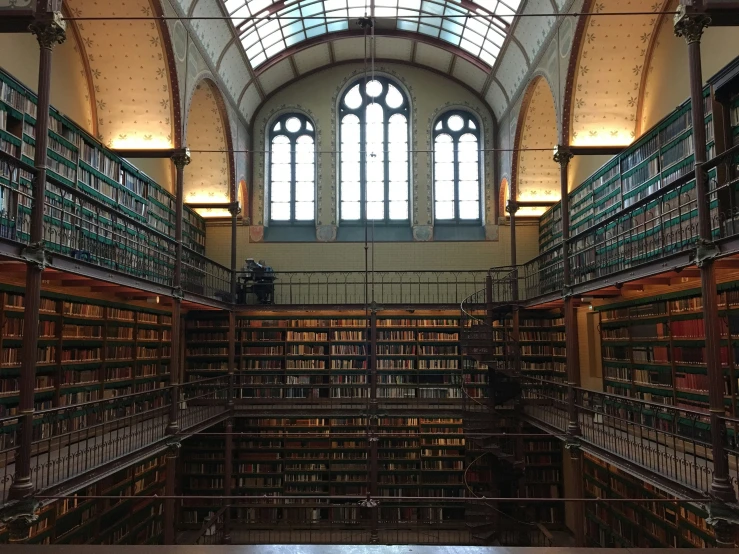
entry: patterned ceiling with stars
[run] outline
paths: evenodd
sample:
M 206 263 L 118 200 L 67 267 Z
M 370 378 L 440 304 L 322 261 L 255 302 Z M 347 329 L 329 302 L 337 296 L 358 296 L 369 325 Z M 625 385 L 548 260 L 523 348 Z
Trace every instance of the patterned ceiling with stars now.
M 646 15 L 610 15 L 606 17 L 590 16 L 586 25 L 582 49 L 576 76 L 572 102 L 571 139 L 572 145 L 628 145 L 635 139 L 637 131 L 637 113 L 644 72 L 659 16 L 655 13 L 663 10 L 667 0 L 597 0 L 593 7 L 593 13 L 653 12 Z
M 517 171 L 517 199 L 523 201 L 545 200 L 550 201 L 561 200 L 559 167 L 553 160 L 553 149 L 558 141 L 558 137 L 554 99 L 546 79 L 539 77 L 530 85 L 521 114 L 522 127 L 520 136 Z M 541 215 L 545 208 L 522 208 L 516 215 L 523 216 Z
M 172 94 L 163 40 L 158 25 L 152 21 L 138 21 L 103 20 L 99 21 L 79 21 L 75 22 L 80 37 L 82 54 L 86 58 L 92 83 L 97 119 L 98 139 L 107 145 L 116 148 L 168 148 L 174 146 Z M 155 15 L 149 0 L 130 0 L 106 1 L 66 0 L 67 9 L 74 17 L 126 17 Z

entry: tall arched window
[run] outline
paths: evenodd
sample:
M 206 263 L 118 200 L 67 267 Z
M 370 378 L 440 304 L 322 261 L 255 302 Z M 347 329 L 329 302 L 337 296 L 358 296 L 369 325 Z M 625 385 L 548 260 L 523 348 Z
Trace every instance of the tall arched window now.
M 290 113 L 281 116 L 271 123 L 269 134 L 270 146 L 269 169 L 269 221 L 278 223 L 303 222 L 313 221 L 315 217 L 315 132 L 312 122 L 305 116 L 298 113 Z
M 362 77 L 347 88 L 340 102 L 340 220 L 345 221 L 369 220 L 391 222 L 407 221 L 409 217 L 409 169 L 408 152 L 410 105 L 402 89 L 387 78 L 378 76 L 366 83 Z
M 478 121 L 467 112 L 458 110 L 453 110 L 443 114 L 437 121 L 434 130 L 434 213 L 436 221 L 461 222 L 481 221 L 480 191 L 481 174 L 480 130 Z

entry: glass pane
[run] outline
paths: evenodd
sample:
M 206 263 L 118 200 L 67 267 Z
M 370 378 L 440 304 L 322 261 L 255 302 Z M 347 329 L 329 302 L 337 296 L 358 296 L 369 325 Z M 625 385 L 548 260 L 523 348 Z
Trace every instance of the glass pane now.
M 454 178 L 454 164 L 446 162 L 444 163 L 436 163 L 434 167 L 434 177 L 436 181 L 452 181 Z
M 454 163 L 454 157 L 453 142 L 451 136 L 446 134 L 442 134 L 437 136 L 435 140 L 434 157 L 435 163 Z
M 300 221 L 313 220 L 314 218 L 314 202 L 297 202 L 295 206 L 295 219 Z
M 282 123 L 278 122 L 274 125 L 273 130 L 274 131 L 279 131 L 281 128 L 281 124 Z
M 468 134 L 464 134 L 460 139 L 458 146 L 458 159 L 459 163 L 472 162 L 477 162 L 479 154 L 478 151 L 478 144 L 477 139 L 474 135 Z
M 464 163 L 459 163 L 459 177 L 460 181 L 477 181 L 479 178 L 479 173 L 478 166 L 477 162 L 468 162 Z
M 385 198 L 384 183 L 380 182 L 373 183 L 371 182 L 367 184 L 366 191 L 366 200 L 369 202 L 382 202 Z
M 475 201 L 465 201 L 459 203 L 460 219 L 472 220 L 479 219 L 480 215 L 479 210 L 479 202 Z
M 375 220 L 384 219 L 384 202 L 367 202 L 367 219 L 371 220 Z
M 360 205 L 358 201 L 356 202 L 341 202 L 341 219 L 348 220 L 358 220 L 360 217 Z
M 360 185 L 358 181 L 354 182 L 342 182 L 341 197 L 342 201 L 360 201 Z
M 468 128 L 471 129 L 477 129 L 477 127 L 473 121 L 471 120 L 469 120 L 468 124 Z
M 443 126 L 443 124 L 440 120 L 436 125 L 435 130 L 441 130 Z
M 289 132 L 294 133 L 298 132 L 301 129 L 302 125 L 301 121 L 297 118 L 293 117 L 286 120 L 286 128 Z
M 399 181 L 395 182 L 389 184 L 389 200 L 401 200 L 408 201 L 408 181 Z
M 312 202 L 314 199 L 314 191 L 313 182 L 302 182 L 296 184 L 295 191 L 295 200 L 298 202 Z
M 389 218 L 392 220 L 408 220 L 408 201 L 391 201 L 389 207 Z
M 291 198 L 290 197 L 290 182 L 272 182 L 270 189 L 270 197 L 273 202 L 289 202 Z
M 307 131 L 313 131 L 314 129 L 311 123 L 306 121 L 305 123 Z
M 288 162 L 288 164 L 273 164 L 271 167 L 270 177 L 272 182 L 289 182 L 291 178 L 291 166 Z
M 407 181 L 408 177 L 408 167 L 407 162 L 404 161 L 398 162 L 393 161 L 389 163 L 389 181 Z
M 479 198 L 479 185 L 476 181 L 474 182 L 460 182 L 459 187 L 459 199 L 462 201 L 477 201 Z
M 454 206 L 453 202 L 449 201 L 445 201 L 441 202 L 436 202 L 435 207 L 435 218 L 438 220 L 445 220 L 454 219 Z
M 359 84 L 357 84 L 348 91 L 344 98 L 344 104 L 350 109 L 356 109 L 360 107 L 362 103 L 362 98 L 361 94 L 359 90 Z
M 408 153 L 407 147 L 402 149 L 394 148 L 390 149 L 388 153 L 388 157 L 389 161 L 394 162 L 394 161 L 401 162 L 407 162 L 408 158 Z
M 376 80 L 372 80 L 367 83 L 366 88 L 366 92 L 368 96 L 373 97 L 377 97 L 382 94 L 382 84 Z
M 385 180 L 384 167 L 384 162 L 380 161 L 378 162 L 371 158 L 366 165 L 366 180 L 369 182 L 373 182 L 377 181 L 381 182 Z
M 271 219 L 281 221 L 286 221 L 290 220 L 290 203 L 271 203 Z
M 453 115 L 447 119 L 447 125 L 451 131 L 458 131 L 462 129 L 464 125 L 464 120 L 458 115 Z
M 400 107 L 404 104 L 404 99 L 402 95 L 394 85 L 388 85 L 388 92 L 385 99 L 386 104 L 391 108 L 395 109 Z
M 406 143 L 408 138 L 407 120 L 405 116 L 400 114 L 395 114 L 389 119 L 388 130 L 389 143 Z
M 300 164 L 296 165 L 296 169 L 295 173 L 296 177 L 296 181 L 303 182 L 310 182 L 314 181 L 315 172 L 315 168 L 314 164 Z
M 435 199 L 438 201 L 450 201 L 454 200 L 454 185 L 453 181 L 437 181 L 435 185 Z
M 342 162 L 341 167 L 341 178 L 342 182 L 359 182 L 360 178 L 360 164 L 357 162 Z

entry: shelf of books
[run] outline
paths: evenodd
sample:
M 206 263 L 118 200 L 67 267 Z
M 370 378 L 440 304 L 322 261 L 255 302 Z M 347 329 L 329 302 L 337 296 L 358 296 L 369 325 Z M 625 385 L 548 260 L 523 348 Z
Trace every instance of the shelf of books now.
M 80 544 L 103 545 L 141 545 L 162 543 L 163 502 L 152 497 L 164 495 L 165 471 L 165 456 L 156 456 L 105 477 L 93 484 L 71 493 L 60 499 L 42 505 L 38 514 L 38 518 L 29 529 L 28 544 Z M 7 542 L 8 533 L 1 533 L 0 542 Z M 110 498 L 88 498 L 94 496 L 106 496 Z
M 309 315 L 275 315 L 253 316 L 241 314 L 237 315 L 237 337 L 236 360 L 240 380 L 235 391 L 236 397 L 268 403 L 275 399 L 295 399 L 347 404 L 365 403 L 369 393 L 368 367 L 372 345 L 369 324 L 363 312 L 319 312 Z M 487 395 L 487 369 L 462 356 L 459 343 L 460 321 L 458 312 L 430 311 L 422 314 L 382 314 L 377 317 L 374 345 L 377 363 L 378 396 L 384 403 L 393 402 L 434 400 L 437 404 L 454 403 L 466 396 L 480 398 Z M 192 312 L 186 322 L 187 353 L 185 366 L 190 377 L 226 372 L 228 359 L 228 323 L 226 318 Z
M 533 505 L 526 506 L 532 520 L 542 523 L 550 528 L 561 527 L 565 520 L 563 503 L 556 500 L 564 497 L 562 468 L 563 444 L 560 439 L 545 435 L 525 437 L 523 441 L 524 469 L 523 496 L 527 498 L 537 498 L 542 500 Z M 532 428 L 524 428 L 524 432 L 532 434 L 536 431 Z M 550 503 L 542 499 L 551 499 Z
M 171 318 L 168 312 L 45 291 L 42 293 L 39 323 L 39 343 L 36 373 L 35 409 L 40 410 L 55 407 L 79 404 L 135 393 L 143 393 L 165 387 L 169 379 L 169 361 L 171 353 Z M 0 285 L 0 320 L 3 324 L 0 339 L 0 416 L 17 415 L 24 314 L 23 289 L 9 285 Z
M 175 220 L 175 198 L 159 185 L 124 159 L 117 156 L 60 112 L 51 107 L 47 165 L 52 176 L 74 189 L 107 205 L 111 211 L 104 214 L 78 196 L 72 196 L 60 187 L 47 184 L 47 198 L 46 223 L 68 231 L 78 229 L 80 243 L 92 241 L 107 245 L 125 243 L 127 250 L 136 254 L 151 246 L 173 255 L 174 245 L 164 237 L 174 238 Z M 35 154 L 37 99 L 33 93 L 5 72 L 0 71 L 0 149 L 31 165 Z M 0 178 L 3 193 L 2 204 L 4 214 L 0 224 L 1 236 L 26 241 L 30 218 L 30 198 L 32 183 L 31 175 L 21 170 L 18 183 L 12 182 L 4 166 Z M 184 245 L 204 255 L 205 237 L 205 221 L 197 214 L 185 206 Z M 116 213 L 124 214 L 158 232 L 147 236 L 137 232 L 116 218 Z M 58 239 L 49 241 L 48 248 L 55 248 L 67 255 L 80 255 L 70 238 L 68 246 Z M 171 268 L 161 267 L 162 274 L 170 273 Z M 154 274 L 145 277 L 155 278 Z
M 699 289 L 685 291 L 600 306 L 604 388 L 606 392 L 703 412 L 707 414 L 705 422 L 690 422 L 689 425 L 698 425 L 708 433 L 708 380 L 705 356 L 705 337 L 701 293 Z M 737 393 L 739 342 L 739 282 L 720 284 L 718 297 L 721 335 L 721 357 L 725 386 L 725 408 L 727 415 L 734 416 L 739 412 Z M 669 421 L 654 422 L 669 425 Z
M 668 501 L 675 498 L 664 491 L 585 453 L 583 462 L 585 498 L 603 498 L 603 502 L 585 502 L 586 532 L 589 547 L 648 548 L 702 548 L 716 546 L 712 529 L 706 523 L 707 513 L 694 504 Z M 644 499 L 644 502 L 608 502 L 607 499 Z
M 657 194 L 661 189 L 694 171 L 694 156 L 690 101 L 688 100 L 623 152 L 609 161 L 569 194 L 572 245 L 569 252 L 573 255 L 572 275 L 575 282 L 582 282 L 609 272 L 608 267 L 600 263 L 595 267 L 595 257 L 608 259 L 613 267 L 623 267 L 623 255 L 628 252 L 630 264 L 648 261 L 659 254 L 659 248 L 652 246 L 650 238 L 660 233 L 672 235 L 687 227 L 697 215 L 697 208 L 648 224 L 656 215 L 673 213 L 670 208 L 679 194 L 695 199 L 694 182 L 689 182 L 677 191 L 663 195 Z M 544 213 L 540 220 L 540 252 L 544 252 L 559 242 L 561 235 L 561 203 Z M 712 101 L 708 87 L 704 92 L 705 124 L 708 143 L 707 154 L 710 159 L 715 153 Z M 627 216 L 612 218 L 619 212 L 647 198 L 655 199 Z M 593 233 L 577 235 L 607 220 L 606 224 Z M 556 259 L 551 259 L 543 265 L 558 263 Z M 708 176 L 715 177 L 715 169 Z M 711 207 L 718 208 L 715 200 Z

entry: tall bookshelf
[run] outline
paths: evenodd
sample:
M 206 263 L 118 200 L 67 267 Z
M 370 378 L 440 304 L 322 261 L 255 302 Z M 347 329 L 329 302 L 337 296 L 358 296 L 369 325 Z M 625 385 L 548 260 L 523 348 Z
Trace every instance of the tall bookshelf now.
M 589 547 L 647 548 L 702 548 L 716 546 L 713 532 L 706 522 L 708 515 L 701 507 L 683 502 L 668 502 L 675 498 L 666 492 L 590 455 L 584 454 L 584 489 L 586 498 L 602 499 L 603 502 L 585 502 L 586 534 Z M 607 499 L 644 499 L 646 502 L 608 502 Z
M 85 403 L 130 394 L 152 391 L 166 386 L 169 380 L 169 361 L 171 354 L 171 316 L 168 312 L 90 298 L 76 297 L 48 291 L 42 291 L 39 325 L 39 343 L 36 372 L 35 408 L 39 410 Z M 2 284 L 0 288 L 0 320 L 2 327 L 0 338 L 0 416 L 16 415 L 19 401 L 19 383 L 24 316 L 24 297 L 22 288 Z
M 68 186 L 107 205 L 111 211 L 104 215 L 79 196 L 73 197 L 63 188 L 47 183 L 46 199 L 49 205 L 45 217 L 48 232 L 55 235 L 55 240 L 48 240 L 47 247 L 67 255 L 89 257 L 80 253 L 92 242 L 103 247 L 117 245 L 143 261 L 146 257 L 145 250 L 153 247 L 174 256 L 174 245 L 164 237 L 174 238 L 175 224 L 175 198 L 149 177 L 124 159 L 117 156 L 68 118 L 52 107 L 50 111 L 47 162 L 50 174 Z M 5 72 L 0 71 L 0 149 L 26 163 L 33 165 L 36 139 L 37 98 L 34 93 Z M 26 241 L 30 219 L 31 175 L 20 169 L 18 179 L 12 179 L 4 165 L 0 172 L 0 185 L 4 185 L 0 199 L 0 235 Z M 205 252 L 205 221 L 197 214 L 185 206 L 183 238 L 184 245 L 200 254 Z M 116 214 L 124 214 L 158 233 L 145 235 L 126 225 L 124 220 L 116 218 Z M 141 276 L 153 280 L 171 273 L 172 267 L 161 261 L 162 267 Z M 59 241 L 59 236 L 68 237 Z
M 631 146 L 610 160 L 569 194 L 572 244 L 569 251 L 573 256 L 572 277 L 575 282 L 582 282 L 608 273 L 614 268 L 623 266 L 622 256 L 628 252 L 630 263 L 645 262 L 660 254 L 660 249 L 646 240 L 660 233 L 679 234 L 681 229 L 685 232 L 697 216 L 697 207 L 688 213 L 675 214 L 666 220 L 648 224 L 656 215 L 672 213 L 670 207 L 680 193 L 686 198 L 694 198 L 695 182 L 689 181 L 677 191 L 659 196 L 659 190 L 694 172 L 694 157 L 691 104 L 689 99 L 645 134 Z M 544 253 L 561 242 L 561 204 L 557 204 L 544 213 L 540 220 L 540 252 Z M 715 154 L 715 143 L 712 107 L 713 103 L 710 88 L 705 88 L 704 93 L 705 122 L 707 141 L 707 155 L 710 160 Z M 624 218 L 614 217 L 620 212 L 649 197 L 654 199 Z M 544 277 L 547 267 L 552 267 L 561 260 L 558 255 L 542 261 Z M 600 225 L 598 231 L 580 236 L 583 232 Z M 709 180 L 717 175 L 713 168 L 709 173 Z M 713 210 L 717 209 L 717 199 L 710 204 Z M 596 267 L 596 254 L 600 260 Z
M 705 339 L 701 291 L 694 289 L 652 297 L 647 297 L 600 306 L 604 388 L 606 392 L 673 406 L 677 406 L 708 413 L 708 380 L 705 356 Z M 739 297 L 738 282 L 719 285 L 719 320 L 722 338 L 720 348 L 725 390 L 725 413 L 735 417 L 739 408 L 737 393 L 739 374 L 737 363 L 739 352 Z M 708 433 L 708 416 L 705 421 L 696 423 Z
M 525 498 L 532 498 L 543 499 L 538 502 L 527 505 L 530 520 L 541 523 L 551 528 L 562 528 L 565 520 L 564 511 L 564 503 L 558 500 L 564 497 L 562 465 L 563 457 L 562 440 L 546 435 L 525 437 L 523 441 L 524 471 L 524 479 L 521 489 L 521 496 Z M 526 432 L 532 433 L 534 428 L 525 428 Z
M 26 544 L 154 545 L 163 543 L 163 501 L 155 497 L 164 495 L 165 479 L 165 456 L 157 455 L 113 473 L 88 486 L 70 493 L 63 498 L 42 504 L 38 512 L 38 518 L 30 527 Z M 0 543 L 7 543 L 9 538 L 7 532 L 1 532 Z M 88 498 L 102 495 L 109 498 Z

